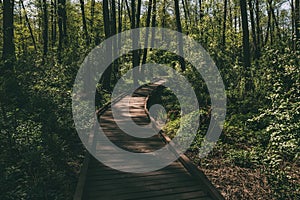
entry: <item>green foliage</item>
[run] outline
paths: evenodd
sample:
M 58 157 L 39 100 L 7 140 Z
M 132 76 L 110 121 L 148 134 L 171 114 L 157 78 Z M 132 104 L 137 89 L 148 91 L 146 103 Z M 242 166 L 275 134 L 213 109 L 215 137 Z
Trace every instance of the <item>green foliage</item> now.
M 1 113 L 0 117 L 1 121 L 1 149 L 3 149 L 0 155 L 1 182 L 0 199 L 69 199 L 72 195 L 76 178 L 75 172 L 76 166 L 81 159 L 82 148 L 79 144 L 79 139 L 73 125 L 70 94 L 71 94 L 71 87 L 78 67 L 74 64 L 70 65 L 58 65 L 54 63 L 42 66 L 31 62 L 30 56 L 22 60 L 15 63 L 15 71 L 7 71 L 5 76 L 0 79 L 1 85 L 0 90 L 1 96 Z
M 294 174 L 296 169 L 291 168 L 289 163 L 299 164 L 300 142 L 300 71 L 298 65 L 299 55 L 289 51 L 288 54 L 281 54 L 277 51 L 269 50 L 271 51 L 267 51 L 266 57 L 272 56 L 272 60 L 273 68 L 266 68 L 265 76 L 269 82 L 268 86 L 267 99 L 270 104 L 267 108 L 261 110 L 261 114 L 252 119 L 264 125 L 262 132 L 270 137 L 270 138 L 265 150 L 264 162 L 267 167 L 266 172 L 273 187 L 276 195 L 280 198 L 296 198 L 297 192 L 299 196 L 299 189 L 300 185 L 294 182 L 295 176 Z M 295 192 L 293 193 L 289 192 L 292 188 Z
M 271 49 L 267 49 L 262 55 L 261 60 L 257 63 L 253 63 L 254 73 L 254 80 L 256 89 L 252 96 L 244 98 L 240 88 L 231 85 L 233 81 L 240 81 L 239 78 L 233 76 L 242 76 L 239 68 L 227 71 L 229 67 L 225 65 L 223 71 L 230 74 L 224 76 L 227 82 L 229 102 L 228 113 L 221 138 L 221 142 L 215 147 L 216 151 L 220 152 L 227 163 L 244 168 L 259 168 L 267 177 L 275 198 L 280 199 L 297 199 L 299 196 L 299 165 L 300 143 L 300 98 L 300 88 L 299 53 L 286 49 L 282 51 Z M 189 151 L 197 154 L 197 150 L 203 142 L 203 133 L 205 133 L 209 119 L 209 113 L 205 108 L 201 114 L 203 120 L 200 124 L 200 129 Z M 196 75 L 191 73 L 189 69 L 184 73 L 188 77 L 195 83 L 200 99 L 209 99 L 205 92 L 206 88 L 202 81 L 198 79 Z M 175 136 L 180 124 L 179 115 L 169 121 L 164 129 L 171 137 Z M 215 153 L 211 153 L 211 155 L 220 155 Z M 168 104 L 172 104 L 171 98 Z M 226 57 L 221 60 L 226 60 Z

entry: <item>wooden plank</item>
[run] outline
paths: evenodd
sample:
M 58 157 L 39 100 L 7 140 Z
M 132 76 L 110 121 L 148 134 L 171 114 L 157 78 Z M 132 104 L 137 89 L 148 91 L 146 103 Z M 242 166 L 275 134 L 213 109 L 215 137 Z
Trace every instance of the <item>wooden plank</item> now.
M 185 181 L 177 182 L 161 183 L 149 182 L 145 182 L 145 184 L 142 182 L 134 182 L 128 183 L 122 187 L 115 187 L 118 185 L 114 185 L 114 187 L 113 187 L 109 185 L 103 185 L 100 187 L 93 187 L 93 185 L 90 185 L 89 192 L 93 193 L 94 192 L 104 192 L 108 193 L 112 192 L 119 195 L 124 194 L 128 194 L 133 192 L 136 193 L 144 193 L 147 191 L 158 191 L 171 189 L 178 188 L 182 188 L 184 191 L 184 188 L 189 187 L 196 187 L 199 192 L 200 190 L 200 186 L 191 181 L 186 179 Z
M 107 192 L 107 196 L 112 199 L 124 200 L 129 199 L 127 200 L 135 199 L 139 199 L 152 198 L 159 197 L 162 199 L 163 196 L 172 195 L 183 196 L 181 195 L 185 194 L 189 195 L 192 192 L 197 193 L 198 196 L 202 196 L 203 197 L 207 196 L 207 194 L 201 190 L 200 191 L 199 186 L 179 187 L 174 186 L 176 187 L 172 187 L 158 190 L 146 190 L 141 192 L 137 192 L 134 190 L 128 192 L 130 193 L 123 194 L 115 193 L 117 192 L 112 193 L 108 193 Z M 89 196 L 91 198 L 98 198 L 102 196 L 103 197 L 106 193 L 102 192 L 98 192 L 100 193 L 90 193 Z
M 125 182 L 131 184 L 132 183 L 140 185 L 147 186 L 165 184 L 173 184 L 169 182 L 171 180 L 163 177 L 157 177 L 155 178 L 151 178 L 149 181 L 148 179 L 146 180 L 141 178 L 137 179 L 129 179 Z M 116 181 L 113 183 L 109 185 L 108 184 L 104 184 L 104 182 L 101 182 L 101 184 L 98 180 L 98 182 L 88 182 L 87 185 L 92 187 L 89 189 L 93 190 L 94 189 L 99 190 L 103 190 L 107 191 L 110 189 L 114 190 L 119 189 L 123 189 L 124 191 L 124 187 L 129 187 L 128 185 L 124 184 L 124 182 Z M 191 182 L 190 178 L 186 177 L 186 178 L 179 180 L 181 181 L 179 182 L 184 184 L 188 182 L 191 183 Z
M 149 199 L 168 200 L 179 200 L 177 199 L 184 200 L 189 200 L 193 199 L 198 200 L 214 200 L 209 197 L 202 194 L 197 191 L 195 192 L 190 192 L 175 194 L 171 194 L 163 195 L 156 197 L 146 197 L 142 199 Z M 132 199 L 130 200 L 134 200 L 136 199 Z

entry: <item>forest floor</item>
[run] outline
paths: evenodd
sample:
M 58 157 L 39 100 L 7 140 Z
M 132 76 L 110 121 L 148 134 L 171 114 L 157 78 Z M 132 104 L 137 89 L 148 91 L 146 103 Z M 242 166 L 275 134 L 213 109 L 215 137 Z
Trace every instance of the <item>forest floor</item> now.
M 197 164 L 198 166 L 212 183 L 221 193 L 226 200 L 238 200 L 243 199 L 254 200 L 265 199 L 272 200 L 272 192 L 266 176 L 258 169 L 245 168 L 239 167 L 229 163 L 223 158 L 220 156 L 211 156 L 213 157 L 203 159 Z M 192 161 L 198 160 L 198 154 L 190 152 L 187 152 L 186 154 Z

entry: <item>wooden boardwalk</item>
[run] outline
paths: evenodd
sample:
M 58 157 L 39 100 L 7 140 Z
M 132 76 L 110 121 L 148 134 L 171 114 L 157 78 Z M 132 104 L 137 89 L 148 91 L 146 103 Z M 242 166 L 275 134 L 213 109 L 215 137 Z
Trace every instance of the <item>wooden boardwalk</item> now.
M 141 200 L 145 199 L 170 200 L 196 199 L 201 200 L 224 199 L 207 179 L 202 172 L 197 169 L 186 156 L 182 156 L 170 165 L 157 171 L 145 173 L 127 173 L 112 169 L 106 166 L 88 154 L 87 154 L 82 168 L 74 199 L 78 200 L 83 199 L 91 200 L 95 199 L 104 200 Z M 100 124 L 106 135 L 113 143 L 126 150 L 133 152 L 140 152 L 144 153 L 153 151 L 163 147 L 168 140 L 165 136 L 157 134 L 149 138 L 136 138 L 125 133 L 118 127 L 113 118 L 111 109 L 109 106 L 101 113 L 100 120 Z M 129 100 L 130 108 L 130 112 L 134 121 L 138 124 L 149 124 L 149 117 L 145 108 L 148 95 L 159 85 L 159 82 L 140 87 L 132 96 L 123 96 L 119 101 L 115 102 L 115 106 L 122 110 L 124 100 L 125 99 Z M 101 143 L 95 145 L 97 149 L 100 147 Z

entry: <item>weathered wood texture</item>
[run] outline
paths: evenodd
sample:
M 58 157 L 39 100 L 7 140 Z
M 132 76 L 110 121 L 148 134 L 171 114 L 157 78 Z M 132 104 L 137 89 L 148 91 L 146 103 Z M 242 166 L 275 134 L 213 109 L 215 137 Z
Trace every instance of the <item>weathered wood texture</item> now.
M 222 197 L 208 181 L 209 180 L 203 178 L 203 173 L 199 171 L 195 173 L 196 165 L 194 169 L 190 168 L 191 163 L 184 163 L 189 161 L 186 157 L 182 158 L 168 166 L 157 171 L 146 173 L 127 173 L 112 169 L 106 166 L 90 156 L 88 166 L 83 167 L 84 171 L 81 177 L 84 181 L 84 185 L 81 180 L 80 186 L 76 189 L 82 191 L 73 199 L 86 199 L 90 200 L 94 199 L 107 200 L 134 200 L 149 199 L 172 200 L 195 199 L 201 200 L 222 199 Z M 106 135 L 113 143 L 126 150 L 133 152 L 150 152 L 161 148 L 168 142 L 164 136 L 157 134 L 149 138 L 136 138 L 125 133 L 120 129 L 114 121 L 110 106 L 100 115 L 100 124 Z M 158 83 L 139 88 L 132 96 L 126 95 L 119 101 L 114 104 L 122 112 L 122 107 L 126 106 L 122 100 L 126 99 L 129 100 L 130 112 L 134 121 L 138 124 L 148 124 L 150 120 L 145 107 L 148 95 L 157 87 Z M 101 143 L 97 142 L 96 146 L 97 150 Z

